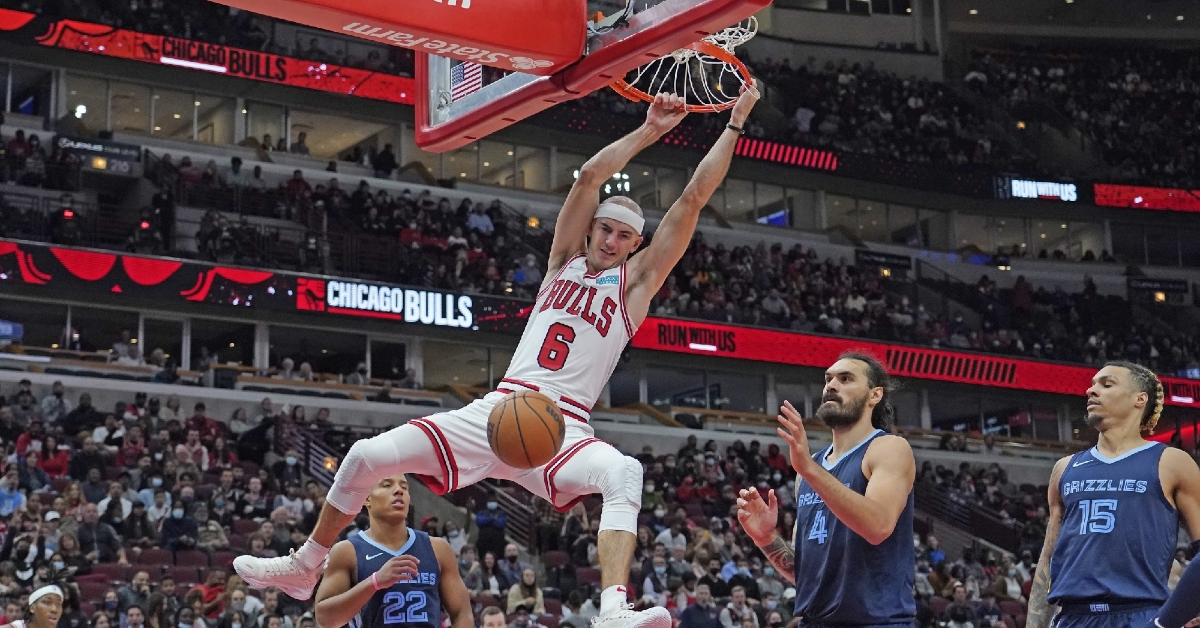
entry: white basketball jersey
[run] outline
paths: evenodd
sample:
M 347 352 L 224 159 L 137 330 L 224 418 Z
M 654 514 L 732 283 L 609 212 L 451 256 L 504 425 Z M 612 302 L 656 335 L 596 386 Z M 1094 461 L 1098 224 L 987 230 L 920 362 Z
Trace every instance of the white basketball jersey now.
M 592 408 L 612 373 L 622 352 L 635 331 L 626 311 L 625 298 L 625 264 L 594 274 L 588 272 L 586 257 L 581 254 L 569 259 L 538 295 L 525 330 L 498 391 L 510 392 L 526 389 L 545 393 L 552 399 L 556 398 L 565 418 L 588 422 Z

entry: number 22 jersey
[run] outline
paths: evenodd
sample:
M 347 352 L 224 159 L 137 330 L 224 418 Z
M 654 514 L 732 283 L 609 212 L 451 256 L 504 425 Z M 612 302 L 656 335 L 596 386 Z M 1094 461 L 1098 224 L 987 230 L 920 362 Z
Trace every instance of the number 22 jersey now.
M 1071 457 L 1063 471 L 1058 486 L 1064 508 L 1062 525 L 1051 557 L 1050 570 L 1051 580 L 1048 601 L 1052 603 L 1101 601 L 1112 602 L 1164 602 L 1168 595 L 1167 583 L 1177 539 L 1178 513 L 1166 498 L 1160 482 L 1159 465 L 1165 445 L 1151 442 L 1112 459 L 1106 458 L 1094 447 Z
M 626 264 L 595 273 L 589 273 L 585 255 L 570 258 L 538 295 L 525 330 L 500 387 L 501 391 L 529 389 L 547 393 L 550 398 L 559 397 L 558 404 L 569 424 L 573 419 L 587 423 L 592 408 L 616 366 L 622 352 L 635 331 L 626 311 L 625 292 L 627 285 Z
M 348 628 L 382 628 L 401 625 L 413 628 L 442 628 L 442 609 L 439 584 L 440 567 L 428 534 L 408 528 L 409 540 L 399 551 L 390 550 L 369 537 L 369 530 L 354 533 L 348 538 L 356 550 L 357 568 L 355 584 L 371 578 L 391 558 L 402 555 L 411 555 L 419 560 L 417 577 L 411 580 L 397 582 L 390 587 L 376 592 L 362 609 L 348 624 Z

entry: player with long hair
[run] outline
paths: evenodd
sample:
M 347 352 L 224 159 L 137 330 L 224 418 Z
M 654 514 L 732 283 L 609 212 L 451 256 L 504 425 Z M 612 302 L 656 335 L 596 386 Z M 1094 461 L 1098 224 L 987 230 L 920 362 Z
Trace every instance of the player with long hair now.
M 650 106 L 643 126 L 605 148 L 581 167 L 555 224 L 546 273 L 525 330 L 498 390 L 462 408 L 415 420 L 376 437 L 356 442 L 341 463 L 311 538 L 291 556 L 269 559 L 239 556 L 233 566 L 254 587 L 277 586 L 293 598 L 308 599 L 330 547 L 341 530 L 353 520 L 373 486 L 382 478 L 410 472 L 440 494 L 490 478 L 512 480 L 564 511 L 587 496 L 598 492 L 604 497 L 598 538 L 602 590 L 598 628 L 671 628 L 671 614 L 661 607 L 634 612 L 627 589 L 643 486 L 641 463 L 595 437 L 589 414 L 634 332 L 648 314 L 650 303 L 690 243 L 701 211 L 724 178 L 743 126 L 759 95 L 752 85 L 741 93 L 726 128 L 697 167 L 691 181 L 662 219 L 652 243 L 640 252 L 646 220 L 635 200 L 612 196 L 601 202 L 600 190 L 638 154 L 676 126 L 686 114 L 681 97 L 660 93 Z M 490 410 L 510 392 L 537 391 L 556 403 L 567 422 L 562 449 L 544 467 L 517 470 L 500 462 L 488 443 L 487 426 Z
M 1058 628 L 1139 628 L 1152 620 L 1168 596 L 1167 583 L 1175 550 L 1179 522 L 1181 517 L 1193 540 L 1200 538 L 1200 470 L 1186 452 L 1144 439 L 1142 433 L 1153 430 L 1163 410 L 1163 388 L 1156 375 L 1143 366 L 1126 362 L 1110 362 L 1096 373 L 1087 392 L 1087 423 L 1100 433 L 1095 447 L 1058 460 L 1053 469 L 1048 488 L 1049 516 L 1044 544 L 1033 580 L 1028 609 L 1027 628 L 1046 628 L 1052 623 Z
M 867 354 L 851 352 L 843 354 L 825 373 L 826 382 L 816 417 L 832 430 L 833 444 L 813 455 L 810 451 L 802 417 L 788 401 L 781 409 L 779 435 L 789 444 L 792 464 L 800 479 L 797 488 L 794 544 L 789 544 L 776 530 L 779 503 L 773 489 L 765 497 L 753 488 L 740 491 L 738 521 L 780 574 L 796 585 L 795 614 L 807 626 L 913 626 L 916 608 L 912 594 L 915 557 L 912 539 L 914 509 L 913 488 L 917 465 L 907 440 L 889 433 L 895 417 L 889 398 L 893 385 L 882 364 Z

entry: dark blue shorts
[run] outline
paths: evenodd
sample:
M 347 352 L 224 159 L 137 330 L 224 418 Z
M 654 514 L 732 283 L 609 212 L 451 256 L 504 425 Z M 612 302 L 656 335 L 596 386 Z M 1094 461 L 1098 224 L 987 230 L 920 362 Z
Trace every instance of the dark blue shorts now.
M 1081 610 L 1073 608 L 1068 612 L 1064 611 L 1055 616 L 1050 628 L 1142 628 L 1156 617 L 1160 607 L 1156 606 L 1148 606 L 1139 608 L 1110 611 L 1103 610 L 1103 605 L 1096 605 L 1096 610 Z

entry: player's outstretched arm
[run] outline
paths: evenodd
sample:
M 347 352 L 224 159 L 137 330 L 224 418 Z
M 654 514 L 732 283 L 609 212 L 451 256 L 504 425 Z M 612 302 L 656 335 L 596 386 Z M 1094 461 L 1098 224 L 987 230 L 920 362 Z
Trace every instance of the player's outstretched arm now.
M 440 566 L 439 590 L 442 606 L 451 620 L 451 628 L 474 628 L 474 622 L 471 603 L 468 591 L 461 577 L 453 550 L 446 541 L 440 538 L 431 538 L 432 545 Z
M 656 142 L 679 123 L 686 114 L 681 97 L 668 94 L 658 94 L 649 108 L 646 121 L 636 130 L 603 149 L 582 166 L 557 219 L 549 256 L 546 277 L 547 282 L 567 260 L 581 250 L 599 204 L 599 190 L 612 176 L 622 170 L 635 155 Z
M 682 257 L 693 236 L 700 212 L 724 179 L 731 161 L 739 134 L 727 128 L 697 167 L 692 178 L 677 201 L 671 206 L 661 222 L 650 245 L 630 261 L 631 284 L 629 298 L 631 307 L 643 301 L 648 308 L 650 299 L 660 288 L 669 273 Z M 745 86 L 731 113 L 730 124 L 743 129 L 747 117 L 759 98 L 756 81 L 755 86 Z
M 379 589 L 387 588 L 398 581 L 410 579 L 417 575 L 418 559 L 406 555 L 390 558 L 375 575 L 374 580 L 367 579 L 352 585 L 357 568 L 357 557 L 353 545 L 347 540 L 336 544 L 329 553 L 327 566 L 315 597 L 315 621 L 320 628 L 340 628 L 348 624 Z
M 793 469 L 813 488 L 836 518 L 871 544 L 878 545 L 891 536 L 911 494 L 916 472 L 915 461 L 910 445 L 905 439 L 895 436 L 882 436 L 869 443 L 864 459 L 864 465 L 868 472 L 868 481 L 865 493 L 860 494 L 851 489 L 814 460 L 809 450 L 803 419 L 790 402 L 785 402 L 778 419 L 781 425 L 777 432 L 789 443 Z
M 1178 582 L 1174 591 L 1160 610 L 1156 618 L 1141 628 L 1177 628 L 1192 627 L 1200 624 L 1200 560 L 1193 560 L 1186 569 Z
M 1027 614 L 1027 628 L 1046 628 L 1058 610 L 1057 606 L 1052 605 L 1047 601 L 1050 585 L 1050 562 L 1061 527 L 1063 514 L 1063 504 L 1058 485 L 1062 474 L 1071 457 L 1064 457 L 1057 462 L 1051 474 L 1048 490 L 1048 519 L 1043 547 L 1034 574 L 1029 598 Z
M 742 489 L 737 500 L 738 510 L 737 517 L 743 528 L 775 568 L 776 572 L 795 585 L 796 572 L 795 567 L 797 558 L 793 544 L 788 543 L 776 530 L 778 518 L 778 500 L 773 489 L 769 490 L 765 501 L 756 488 Z M 797 525 L 793 532 L 793 540 L 796 536 Z

